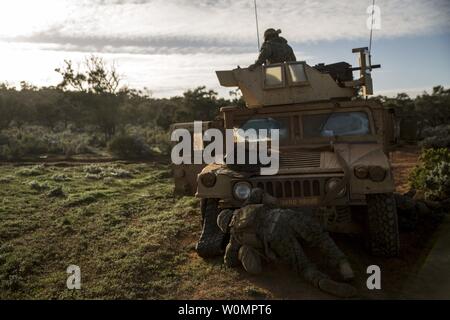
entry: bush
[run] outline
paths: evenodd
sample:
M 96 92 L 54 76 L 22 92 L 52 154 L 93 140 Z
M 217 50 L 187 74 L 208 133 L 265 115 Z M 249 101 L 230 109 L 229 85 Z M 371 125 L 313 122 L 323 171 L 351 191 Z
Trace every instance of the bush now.
M 44 182 L 44 183 L 36 181 L 37 180 L 33 180 L 28 183 L 28 184 L 31 188 L 37 191 L 41 191 L 45 190 L 49 188 L 48 184 Z
M 24 154 L 22 149 L 20 147 L 16 146 L 10 147 L 12 146 L 7 145 L 4 145 L 0 146 L 0 160 L 17 160 L 22 158 Z
M 450 125 L 442 125 L 435 127 L 429 127 L 424 129 L 423 133 L 424 139 L 420 143 L 421 146 L 425 148 L 445 148 L 450 147 Z
M 450 162 L 443 162 L 438 163 L 436 167 L 430 171 L 425 180 L 425 185 L 426 191 L 425 195 L 427 199 L 434 200 L 444 200 L 450 198 Z
M 3 131 L 2 136 L 7 138 L 0 138 L 0 160 L 19 160 L 28 157 L 36 157 L 44 155 L 64 155 L 67 157 L 80 154 L 92 154 L 100 139 L 97 135 L 88 133 L 82 133 L 69 130 L 54 132 L 42 127 L 36 126 L 27 126 L 20 129 L 16 128 L 11 128 Z
M 116 137 L 111 140 L 108 146 L 108 150 L 115 156 L 119 158 L 126 159 L 140 159 L 148 157 L 151 155 L 150 147 L 144 142 L 142 138 L 138 137 L 130 136 L 126 135 L 122 135 Z
M 19 176 L 29 177 L 38 176 L 42 175 L 46 173 L 45 168 L 43 165 L 37 165 L 35 166 L 27 168 L 23 168 L 15 173 Z
M 160 128 L 156 127 L 130 126 L 126 126 L 124 130 L 127 135 L 139 137 L 144 140 L 147 145 L 150 146 L 152 152 L 162 155 L 166 156 L 170 155 L 171 148 L 172 146 L 170 142 L 169 135 L 167 132 Z
M 93 165 L 89 165 L 84 168 L 84 172 L 86 173 L 85 178 L 89 180 L 102 180 L 111 181 L 114 179 L 129 179 L 133 178 L 133 174 L 130 171 L 123 169 L 116 165 L 110 166 Z
M 424 191 L 427 199 L 434 200 L 443 200 L 450 197 L 450 150 L 446 148 L 439 148 L 437 149 L 424 149 L 419 159 L 420 160 L 420 164 L 414 168 L 410 175 L 409 179 L 412 187 L 418 190 Z

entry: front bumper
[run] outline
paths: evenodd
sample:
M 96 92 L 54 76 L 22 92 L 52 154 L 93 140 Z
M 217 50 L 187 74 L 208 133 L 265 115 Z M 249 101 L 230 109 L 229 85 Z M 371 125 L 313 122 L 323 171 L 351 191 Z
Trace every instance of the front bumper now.
M 251 184 L 253 188 L 259 188 L 278 199 L 282 207 L 318 207 L 327 205 L 331 206 L 344 205 L 349 205 L 349 200 L 348 191 L 343 196 L 334 198 L 330 201 L 325 202 L 327 193 L 326 190 L 326 183 L 331 179 L 336 178 L 343 179 L 343 173 L 337 173 L 333 174 L 297 175 L 263 176 L 253 177 L 247 180 Z M 232 207 L 241 206 L 243 202 L 233 199 L 223 201 L 223 207 Z M 234 184 L 243 181 L 240 179 L 232 179 L 230 188 L 233 189 Z M 349 190 L 347 185 L 346 190 Z

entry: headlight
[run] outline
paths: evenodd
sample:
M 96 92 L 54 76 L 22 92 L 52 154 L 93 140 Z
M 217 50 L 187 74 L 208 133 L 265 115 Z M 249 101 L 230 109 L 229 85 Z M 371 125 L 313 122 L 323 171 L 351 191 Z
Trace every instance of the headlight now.
M 380 166 L 373 166 L 369 168 L 369 175 L 371 180 L 375 182 L 379 182 L 383 181 L 386 177 L 386 170 Z
M 354 172 L 355 176 L 360 179 L 364 179 L 368 178 L 369 174 L 369 170 L 367 166 L 357 166 L 356 168 L 355 166 Z
M 200 180 L 203 185 L 209 188 L 214 186 L 216 182 L 216 175 L 213 173 L 210 172 L 203 174 L 200 176 Z
M 341 179 L 337 178 L 333 178 L 329 180 L 326 185 L 326 193 L 333 192 L 338 185 L 341 181 Z M 346 187 L 344 187 L 338 192 L 336 196 L 340 198 L 346 195 Z
M 252 190 L 250 183 L 246 182 L 239 182 L 235 184 L 233 188 L 233 193 L 236 199 L 241 200 L 247 200 L 249 197 L 251 193 L 251 188 Z

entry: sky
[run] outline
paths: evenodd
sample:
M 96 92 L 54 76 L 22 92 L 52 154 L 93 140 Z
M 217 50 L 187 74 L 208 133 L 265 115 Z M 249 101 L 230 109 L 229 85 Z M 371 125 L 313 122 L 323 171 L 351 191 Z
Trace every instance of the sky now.
M 102 56 L 108 63 L 114 63 L 128 86 L 138 89 L 147 88 L 158 98 L 182 94 L 185 90 L 205 85 L 226 97 L 230 88 L 220 88 L 214 71 L 250 65 L 256 58 L 258 53 L 253 0 L 10 0 L 0 0 L 0 81 L 16 85 L 23 80 L 39 86 L 56 85 L 61 79 L 54 69 L 62 66 L 65 59 L 78 63 L 91 54 Z M 380 10 L 380 28 L 373 31 L 372 62 L 383 66 L 373 72 L 375 94 L 395 95 L 398 91 L 416 95 L 437 85 L 450 86 L 450 0 L 375 0 Z M 368 46 L 370 31 L 367 27 L 372 0 L 258 0 L 259 29 L 261 34 L 268 27 L 279 29 L 292 46 L 299 60 L 304 60 L 310 65 L 343 61 L 356 65 L 356 56 L 351 53 L 352 48 Z

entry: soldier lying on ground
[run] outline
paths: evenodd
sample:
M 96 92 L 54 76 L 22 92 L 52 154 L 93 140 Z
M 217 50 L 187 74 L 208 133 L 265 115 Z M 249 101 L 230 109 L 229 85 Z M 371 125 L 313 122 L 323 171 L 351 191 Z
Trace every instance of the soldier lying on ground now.
M 282 30 L 277 30 L 270 28 L 265 31 L 264 36 L 264 42 L 261 48 L 259 56 L 255 63 L 249 66 L 249 70 L 254 70 L 258 66 L 265 64 L 283 63 L 284 62 L 296 61 L 296 58 L 292 48 L 288 44 L 287 40 L 279 36 Z
M 444 218 L 445 214 L 449 213 L 450 205 L 450 198 L 442 201 L 434 201 L 426 200 L 423 192 L 422 192 L 413 189 L 404 194 L 394 193 L 397 207 L 399 226 L 402 231 L 412 231 L 416 229 L 420 219 L 431 221 L 433 223 L 439 224 Z
M 331 267 L 337 267 L 344 280 L 351 280 L 354 276 L 353 272 L 347 259 L 322 227 L 311 209 L 302 209 L 302 212 L 286 209 L 281 209 L 276 207 L 277 200 L 259 189 L 254 189 L 244 207 L 235 211 L 229 210 L 222 211 L 218 217 L 218 225 L 224 233 L 230 232 L 230 241 L 226 249 L 224 260 L 227 266 L 234 267 L 241 263 L 245 270 L 253 275 L 262 272 L 262 260 L 273 261 L 282 261 L 287 263 L 307 281 L 325 292 L 345 298 L 354 296 L 356 292 L 355 288 L 347 284 L 333 281 L 326 275 L 318 270 L 305 254 L 301 245 L 299 239 L 306 241 L 310 246 L 318 248 L 326 258 Z

